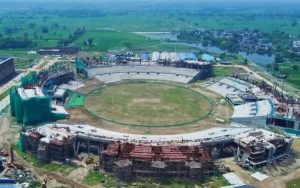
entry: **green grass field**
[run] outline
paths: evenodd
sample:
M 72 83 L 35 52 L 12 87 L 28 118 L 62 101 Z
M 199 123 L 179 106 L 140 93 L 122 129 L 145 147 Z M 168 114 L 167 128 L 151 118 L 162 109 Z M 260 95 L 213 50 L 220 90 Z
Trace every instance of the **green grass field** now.
M 284 31 L 289 34 L 300 34 L 300 24 L 293 26 L 291 24 L 293 20 L 285 17 L 277 17 L 266 15 L 257 17 L 256 14 L 263 13 L 263 10 L 254 10 L 251 12 L 235 12 L 236 16 L 232 16 L 231 14 L 221 13 L 213 15 L 199 14 L 186 14 L 183 12 L 169 12 L 160 10 L 160 7 L 156 7 L 157 11 L 147 11 L 141 12 L 137 11 L 133 11 L 129 14 L 108 13 L 104 16 L 73 16 L 75 17 L 62 16 L 55 13 L 46 11 L 33 14 L 30 11 L 25 14 L 16 11 L 10 12 L 10 16 L 5 16 L 5 11 L 1 19 L 0 28 L 0 33 L 4 38 L 11 37 L 17 37 L 22 38 L 25 34 L 33 41 L 34 45 L 32 48 L 24 49 L 19 49 L 22 51 L 28 51 L 33 49 L 37 49 L 41 47 L 50 47 L 57 46 L 60 38 L 65 39 L 69 37 L 79 26 L 81 28 L 86 27 L 86 33 L 71 45 L 83 46 L 83 41 L 90 37 L 95 38 L 95 45 L 86 49 L 89 50 L 106 51 L 108 49 L 120 49 L 130 47 L 141 49 L 147 48 L 154 49 L 166 49 L 169 45 L 165 45 L 157 41 L 150 40 L 134 34 L 131 32 L 151 32 L 174 31 L 184 29 L 189 30 L 202 28 L 211 29 L 238 30 L 246 28 L 253 29 L 257 29 L 268 32 L 276 30 Z M 17 28 L 17 31 L 7 34 L 6 28 Z M 50 31 L 43 32 L 41 27 L 48 27 Z M 250 14 L 254 15 L 249 19 Z
M 84 101 L 85 95 L 84 95 L 77 93 L 72 93 L 70 96 L 69 100 L 67 101 L 66 106 L 70 108 L 75 107 L 80 107 L 84 105 Z
M 157 40 L 151 40 L 143 36 L 132 33 L 135 32 L 158 32 L 200 29 L 200 28 L 211 29 L 240 30 L 245 28 L 256 29 L 270 33 L 275 30 L 282 31 L 275 34 L 270 35 L 274 44 L 279 47 L 275 50 L 275 55 L 282 55 L 282 52 L 290 47 L 292 39 L 299 40 L 300 30 L 299 18 L 289 12 L 282 11 L 282 15 L 274 15 L 272 7 L 250 8 L 240 8 L 240 5 L 232 4 L 230 9 L 223 9 L 225 11 L 219 11 L 215 7 L 211 7 L 212 10 L 207 12 L 205 7 L 198 7 L 192 4 L 184 4 L 184 7 L 172 4 L 166 6 L 174 8 L 166 9 L 160 5 L 152 5 L 148 8 L 135 4 L 129 5 L 125 3 L 118 3 L 118 7 L 111 7 L 113 5 L 104 3 L 90 8 L 102 12 L 102 6 L 106 6 L 105 14 L 96 16 L 85 13 L 81 16 L 82 11 L 74 10 L 68 6 L 64 7 L 60 6 L 56 7 L 60 12 L 46 10 L 40 11 L 29 9 L 26 13 L 26 9 L 19 11 L 4 9 L 0 13 L 1 17 L 0 22 L 0 39 L 15 38 L 21 39 L 26 35 L 32 42 L 32 46 L 27 48 L 17 49 L 10 49 L 8 48 L 0 50 L 0 55 L 12 55 L 17 57 L 16 62 L 16 67 L 20 69 L 26 69 L 32 66 L 32 62 L 40 57 L 34 55 L 30 55 L 26 53 L 32 50 L 36 50 L 42 47 L 53 47 L 57 46 L 60 39 L 67 39 L 71 36 L 77 28 L 85 28 L 86 33 L 68 45 L 82 47 L 85 52 L 91 53 L 95 52 L 100 53 L 110 50 L 153 51 L 199 51 L 199 49 L 191 48 L 183 45 L 173 44 L 167 44 Z M 293 75 L 286 81 L 298 87 L 300 76 L 299 71 L 292 71 Z M 234 64 L 243 64 L 243 59 L 239 57 L 232 59 L 228 59 Z M 94 38 L 93 46 L 83 45 L 88 38 Z M 228 71 L 217 70 L 216 73 L 223 75 L 227 75 Z M 49 27 L 48 32 L 43 32 L 41 27 Z M 16 29 L 11 33 L 7 32 L 7 28 Z M 290 5 L 291 10 L 296 7 Z M 119 7 L 126 7 L 124 10 Z M 280 10 L 281 7 L 275 7 Z M 239 7 L 231 9 L 236 6 Z
M 121 50 L 119 49 L 128 50 L 140 51 L 163 50 L 176 50 L 174 49 L 183 50 L 187 50 L 191 48 L 183 45 L 179 45 L 165 44 L 157 40 L 150 40 L 143 36 L 137 34 L 126 32 L 117 31 L 101 30 L 91 30 L 93 31 L 88 31 L 85 35 L 81 37 L 70 45 L 75 46 L 82 46 L 82 49 L 88 51 L 99 51 L 104 52 L 110 50 Z M 84 41 L 87 41 L 88 38 L 93 38 L 94 40 L 93 44 L 91 47 L 83 45 Z
M 292 180 L 287 183 L 287 188 L 299 188 L 300 186 L 300 178 Z
M 287 82 L 291 84 L 297 88 L 300 88 L 300 63 L 286 63 L 281 65 L 280 66 L 280 70 L 282 70 L 288 73 L 288 75 Z M 296 65 L 298 67 L 295 69 L 292 67 L 294 66 Z
M 100 184 L 104 185 L 106 187 L 115 187 L 116 185 L 116 181 L 111 175 L 103 173 L 97 172 L 91 172 L 85 177 L 84 182 L 84 183 L 90 186 L 92 186 Z
M 85 100 L 85 108 L 94 114 L 100 117 L 111 121 L 120 123 L 146 126 L 150 124 L 154 126 L 182 124 L 199 120 L 205 117 L 210 113 L 212 107 L 210 101 L 205 97 L 199 93 L 193 91 L 182 86 L 172 85 L 153 82 L 142 82 L 140 83 L 132 82 L 111 85 L 110 86 L 97 90 L 88 95 Z
M 79 168 L 79 166 L 74 164 L 67 164 L 49 163 L 44 163 L 39 161 L 36 155 L 30 153 L 26 153 L 21 151 L 18 146 L 14 146 L 14 149 L 19 155 L 24 157 L 26 161 L 27 161 L 32 165 L 35 167 L 40 168 L 48 172 L 57 172 L 67 175 L 74 170 L 78 168 Z
M 220 175 L 216 175 L 218 176 L 214 176 L 203 179 L 201 182 L 190 182 L 185 180 L 173 178 L 167 179 L 161 183 L 159 184 L 154 180 L 150 178 L 136 179 L 135 181 L 131 182 L 120 182 L 118 183 L 123 185 L 121 186 L 128 187 L 136 187 L 157 188 L 167 188 L 171 187 L 173 188 L 194 187 L 204 188 L 205 187 L 218 188 L 229 185 L 229 184 L 226 179 L 222 176 Z M 117 181 L 110 175 L 99 172 L 91 172 L 84 178 L 84 183 L 88 185 L 93 186 L 101 185 L 105 187 L 114 187 L 117 185 Z
M 218 66 L 214 66 L 214 75 L 218 77 L 225 77 L 230 76 L 234 73 L 235 69 L 234 67 L 230 66 L 224 67 L 223 65 L 222 67 Z

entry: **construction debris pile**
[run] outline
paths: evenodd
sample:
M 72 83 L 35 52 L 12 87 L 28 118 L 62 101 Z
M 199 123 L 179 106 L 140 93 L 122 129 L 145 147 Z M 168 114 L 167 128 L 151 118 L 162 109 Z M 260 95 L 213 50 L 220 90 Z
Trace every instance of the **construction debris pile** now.
M 12 186 L 16 185 L 16 187 L 22 187 L 26 188 L 29 187 L 33 187 L 38 184 L 39 184 L 39 179 L 28 169 L 18 160 L 14 160 L 17 158 L 14 155 L 13 149 L 11 147 L 9 153 L 7 149 L 5 149 L 1 150 L 0 154 L 1 158 L 1 162 L 3 166 L 4 170 L 3 171 L 0 175 L 0 187 L 2 186 L 1 185 L 9 187 Z M 10 157 L 9 162 L 7 162 L 7 161 Z
M 16 180 L 17 183 L 21 184 L 25 187 L 31 187 L 29 186 L 35 183 L 39 181 L 38 180 L 36 176 L 32 174 L 30 170 L 27 170 L 23 168 L 8 168 L 4 175 L 5 177 L 10 178 Z

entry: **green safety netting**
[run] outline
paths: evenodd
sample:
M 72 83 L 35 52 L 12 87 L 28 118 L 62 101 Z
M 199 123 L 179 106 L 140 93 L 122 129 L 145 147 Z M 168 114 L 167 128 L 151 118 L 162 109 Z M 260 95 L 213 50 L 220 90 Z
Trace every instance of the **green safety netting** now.
M 20 151 L 24 152 L 23 144 L 22 140 L 23 138 L 22 137 L 21 130 L 20 132 L 19 135 L 20 133 L 19 138 L 17 143 L 17 147 L 19 150 Z
M 66 114 L 56 113 L 54 114 L 53 112 L 52 116 L 52 120 L 61 120 L 66 118 L 68 116 Z
M 31 72 L 26 76 L 21 78 L 21 86 L 29 85 L 33 85 L 37 83 L 37 76 L 36 72 Z
M 80 59 L 76 59 L 75 62 L 76 69 L 77 68 L 81 68 L 82 69 L 86 67 L 85 63 L 81 60 Z
M 70 90 L 69 95 L 70 97 L 67 103 L 66 102 L 66 106 L 70 108 L 75 107 L 80 107 L 84 106 L 84 102 L 85 96 L 86 95 L 75 92 L 71 92 Z
M 30 124 L 36 124 L 40 122 L 49 122 L 51 119 L 51 115 L 50 98 L 48 97 L 33 97 L 33 98 L 22 100 L 22 105 L 24 109 L 23 122 L 25 125 Z
M 300 135 L 300 130 L 296 130 L 287 128 L 286 127 L 285 132 L 289 134 Z
M 64 114 L 55 114 L 51 112 L 51 101 L 50 97 L 42 96 L 44 97 L 34 97 L 27 99 L 22 99 L 19 95 L 17 89 L 18 88 L 13 88 L 10 90 L 10 94 L 11 104 L 10 102 L 11 110 L 11 115 L 16 118 L 17 123 L 22 123 L 26 125 L 35 125 L 41 123 L 58 120 L 59 119 L 63 119 L 67 116 Z
M 14 101 L 16 92 L 15 88 L 14 88 L 9 91 L 9 92 L 11 104 L 13 103 L 14 104 Z M 16 116 L 15 105 L 11 105 L 11 116 L 15 116 L 15 114 Z

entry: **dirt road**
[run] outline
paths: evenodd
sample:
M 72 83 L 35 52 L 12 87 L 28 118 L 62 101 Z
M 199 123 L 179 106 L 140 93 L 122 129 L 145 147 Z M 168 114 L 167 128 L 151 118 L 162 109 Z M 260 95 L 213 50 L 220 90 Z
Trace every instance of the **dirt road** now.
M 233 161 L 233 158 L 227 158 L 229 159 L 225 159 L 225 161 L 226 165 L 238 175 L 244 182 L 244 183 L 252 185 L 259 188 L 286 188 L 286 183 L 291 180 L 298 178 L 300 178 L 300 168 L 293 170 L 287 170 L 287 174 L 286 175 L 282 175 L 279 173 L 273 176 L 268 174 L 270 177 L 266 180 L 260 182 L 252 177 L 251 174 L 255 172 L 251 171 L 248 171 L 243 169 L 239 166 Z
M 4 146 L 8 147 L 12 144 L 14 144 L 17 142 L 19 134 L 19 128 L 12 128 L 11 125 L 11 120 L 9 116 L 7 115 L 1 115 L 0 118 L 0 148 L 3 148 Z

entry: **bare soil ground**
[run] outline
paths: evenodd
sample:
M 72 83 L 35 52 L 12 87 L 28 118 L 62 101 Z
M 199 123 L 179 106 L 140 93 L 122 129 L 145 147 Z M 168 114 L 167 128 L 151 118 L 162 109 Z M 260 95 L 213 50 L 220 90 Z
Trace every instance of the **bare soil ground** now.
M 20 127 L 14 126 L 15 127 L 11 127 L 13 126 L 12 120 L 9 114 L 7 113 L 0 115 L 0 148 L 7 148 L 11 145 L 16 143 L 17 141 L 18 140 Z
M 289 160 L 285 160 L 269 168 L 265 167 L 259 170 L 266 174 L 271 177 L 270 178 L 261 182 L 257 181 L 250 175 L 255 172 L 253 171 L 244 170 L 233 161 L 233 158 L 229 158 L 225 160 L 225 162 L 245 183 L 250 184 L 259 188 L 286 188 L 286 183 L 291 180 L 295 179 L 300 178 L 300 161 L 299 157 L 300 151 L 300 141 L 299 139 L 295 139 L 293 143 L 292 147 L 294 151 L 297 155 L 297 157 L 295 160 L 291 159 Z
M 160 99 L 154 98 L 133 98 L 133 101 L 131 102 L 136 103 L 159 103 L 162 101 Z
M 104 85 L 105 84 L 101 82 L 96 79 L 92 80 L 86 80 L 82 81 L 85 83 L 85 86 L 81 88 L 80 87 L 77 91 L 84 94 L 87 94 L 92 91 Z
M 88 174 L 89 172 L 89 168 L 87 167 L 81 167 L 71 172 L 67 177 L 68 178 L 74 180 L 74 181 L 83 183 L 84 179 Z

